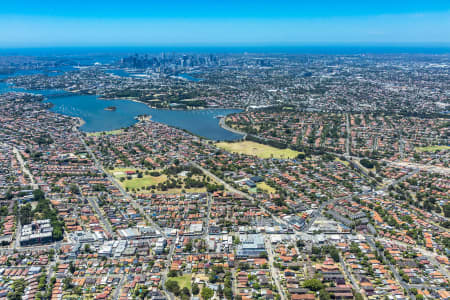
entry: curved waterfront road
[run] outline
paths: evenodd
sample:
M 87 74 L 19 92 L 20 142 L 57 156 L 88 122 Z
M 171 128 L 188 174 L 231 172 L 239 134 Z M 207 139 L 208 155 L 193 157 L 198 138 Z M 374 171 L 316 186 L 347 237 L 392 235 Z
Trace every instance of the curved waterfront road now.
M 247 137 L 247 133 L 240 131 L 236 129 L 232 128 L 227 125 L 226 125 L 225 121 L 226 117 L 222 117 L 219 122 L 219 126 L 228 131 L 232 132 L 236 134 L 244 136 L 241 138 L 244 139 Z

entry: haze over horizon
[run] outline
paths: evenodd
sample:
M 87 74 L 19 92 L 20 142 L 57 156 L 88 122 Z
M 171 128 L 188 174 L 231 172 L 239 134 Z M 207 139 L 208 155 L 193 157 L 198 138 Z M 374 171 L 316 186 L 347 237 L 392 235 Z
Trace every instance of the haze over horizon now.
M 333 1 L 322 1 L 320 4 L 300 1 L 233 1 L 214 3 L 199 0 L 190 2 L 174 1 L 163 3 L 151 1 L 92 1 L 81 6 L 75 1 L 65 1 L 45 0 L 38 3 L 33 1 L 17 1 L 3 4 L 0 18 L 0 48 L 27 47 L 102 46 L 201 45 L 272 45 L 325 44 L 450 44 L 450 9 L 447 1 L 379 1 L 369 4 L 358 1 L 347 1 L 340 3 Z

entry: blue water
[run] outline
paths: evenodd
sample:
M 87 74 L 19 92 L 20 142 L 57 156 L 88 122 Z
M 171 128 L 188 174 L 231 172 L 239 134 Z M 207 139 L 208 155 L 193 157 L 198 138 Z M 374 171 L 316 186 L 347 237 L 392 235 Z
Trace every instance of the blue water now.
M 130 76 L 132 75 L 127 72 L 123 70 L 119 69 L 110 69 L 112 70 L 107 70 L 104 72 L 109 73 L 117 76 L 124 77 L 132 77 Z
M 122 77 L 131 77 L 134 75 L 132 74 L 131 74 L 125 70 L 121 69 L 110 69 L 105 71 L 107 73 Z M 204 79 L 194 77 L 195 74 L 193 73 L 181 73 L 177 75 L 177 76 L 193 82 L 198 82 L 203 80 Z
M 182 73 L 178 75 L 178 76 L 186 79 L 190 81 L 197 82 L 201 81 L 202 79 L 191 76 L 194 74 Z
M 240 112 L 242 110 L 234 109 L 215 109 L 193 110 L 175 110 L 153 109 L 142 103 L 133 102 L 128 100 L 101 100 L 94 96 L 77 95 L 69 97 L 53 98 L 46 100 L 50 102 L 54 105 L 50 110 L 54 112 L 76 117 L 82 118 L 86 123 L 79 128 L 87 132 L 108 131 L 130 126 L 137 122 L 135 117 L 143 114 L 150 115 L 152 120 L 172 126 L 184 129 L 197 135 L 214 140 L 233 140 L 240 139 L 241 136 L 221 128 L 217 116 Z M 115 106 L 117 111 L 108 111 L 104 109 L 109 106 Z

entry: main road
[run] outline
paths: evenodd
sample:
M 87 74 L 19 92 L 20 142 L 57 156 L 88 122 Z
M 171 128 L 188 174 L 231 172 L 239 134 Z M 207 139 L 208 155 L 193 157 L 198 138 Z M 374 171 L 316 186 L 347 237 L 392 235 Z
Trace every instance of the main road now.
M 233 128 L 229 127 L 225 122 L 226 117 L 222 117 L 221 119 L 220 117 L 219 126 L 220 126 L 224 129 L 228 131 L 232 132 L 236 134 L 244 136 L 241 138 L 245 140 L 247 133 L 243 132 Z
M 100 209 L 98 205 L 97 199 L 94 197 L 88 197 L 87 199 L 90 204 L 93 208 L 99 217 L 105 228 L 110 236 L 110 237 L 114 237 L 115 236 L 115 232 L 114 232 L 109 220 L 106 219 L 103 213 Z
M 349 114 L 347 114 L 345 115 L 346 119 L 346 140 L 345 144 L 346 150 L 346 156 L 349 157 L 350 157 L 350 142 L 351 132 L 350 127 Z
M 168 296 L 170 300 L 174 300 L 175 299 L 174 294 L 167 290 L 167 289 L 165 284 L 167 280 L 168 274 L 171 266 L 172 260 L 175 250 L 175 244 L 178 238 L 178 232 L 177 235 L 175 239 L 172 242 L 170 246 L 169 253 L 167 257 L 167 264 L 165 267 L 164 271 L 162 272 L 161 283 L 162 287 L 164 291 Z
M 274 281 L 277 288 L 280 294 L 280 299 L 282 300 L 286 300 L 287 298 L 284 291 L 283 287 L 281 285 L 279 280 L 280 276 L 278 269 L 274 267 L 274 252 L 270 240 L 271 239 L 266 237 L 265 240 L 265 244 L 268 255 L 270 268 L 270 271 L 273 282 Z

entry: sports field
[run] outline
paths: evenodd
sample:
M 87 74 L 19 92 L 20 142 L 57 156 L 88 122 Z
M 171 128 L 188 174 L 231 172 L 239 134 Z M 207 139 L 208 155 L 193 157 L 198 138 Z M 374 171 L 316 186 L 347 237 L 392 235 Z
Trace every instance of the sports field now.
M 270 194 L 272 194 L 276 193 L 276 190 L 275 189 L 264 182 L 259 182 L 261 183 L 257 183 L 257 187 L 265 191 Z
M 436 145 L 434 146 L 421 147 L 417 147 L 416 146 L 415 151 L 420 152 L 432 152 L 444 150 L 450 150 L 450 146 L 440 146 Z
M 166 181 L 167 180 L 167 176 L 166 175 L 162 175 L 157 177 L 155 177 L 148 175 L 143 175 L 143 177 L 141 178 L 133 178 L 130 180 L 125 180 L 123 183 L 124 187 L 127 188 L 131 189 L 142 188 L 153 185 L 157 185 L 158 184 Z
M 191 282 L 192 276 L 192 274 L 184 274 L 184 275 L 176 277 L 170 277 L 169 276 L 168 281 L 174 281 L 178 282 L 180 289 L 182 289 L 185 287 L 189 288 L 189 290 L 192 290 Z
M 145 170 L 141 170 L 130 168 L 117 168 L 109 171 L 117 180 L 123 188 L 142 193 L 148 193 L 152 191 L 146 188 L 154 185 L 156 186 L 160 183 L 165 183 L 168 179 L 167 175 L 163 174 L 161 170 L 152 170 L 159 172 L 161 176 L 153 176 L 145 174 Z M 202 193 L 206 192 L 206 187 L 194 188 L 185 188 L 184 185 L 180 188 L 173 188 L 161 190 L 157 188 L 153 189 L 158 193 L 169 194 L 182 193 L 183 191 L 187 193 Z M 142 172 L 143 174 L 142 178 L 138 178 L 137 174 L 127 175 L 126 171 Z M 194 176 L 193 178 L 198 180 L 201 176 Z M 174 176 L 174 178 L 178 179 L 178 176 Z
M 260 158 L 271 158 L 292 159 L 296 157 L 300 152 L 294 150 L 288 149 L 280 149 L 267 145 L 261 144 L 251 141 L 243 141 L 241 142 L 222 142 L 216 143 L 216 146 L 229 152 L 256 156 Z

